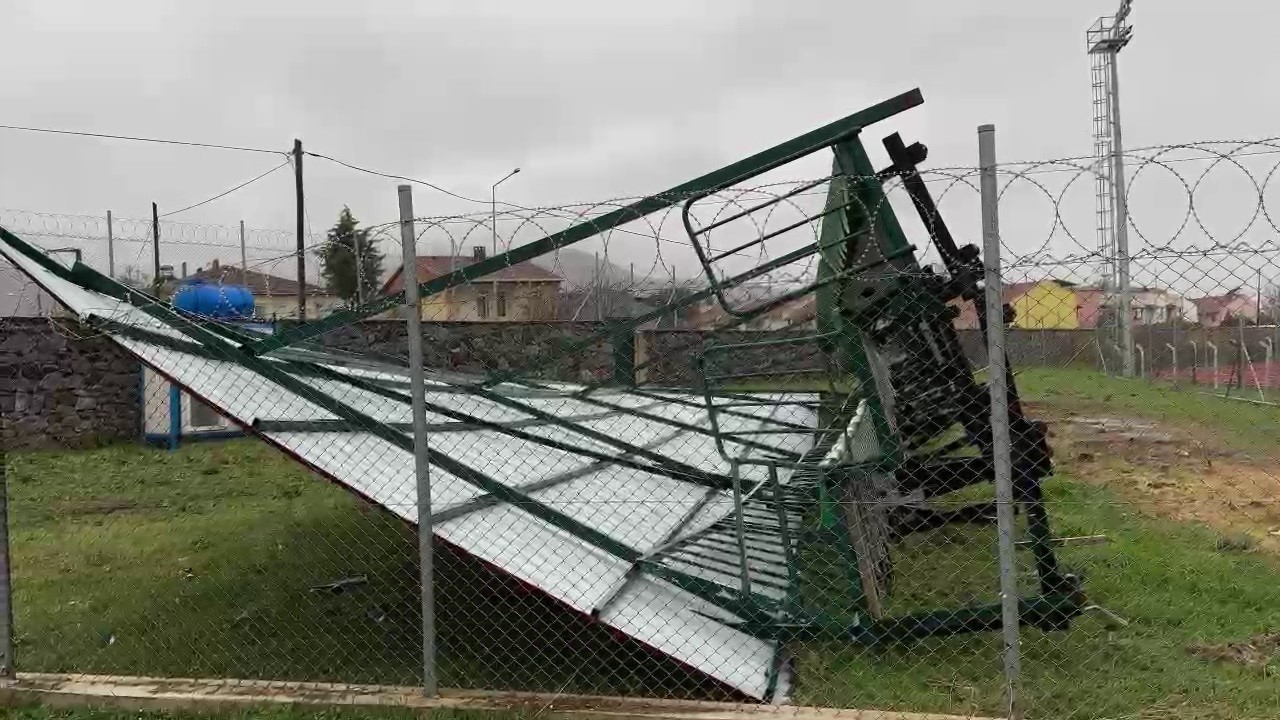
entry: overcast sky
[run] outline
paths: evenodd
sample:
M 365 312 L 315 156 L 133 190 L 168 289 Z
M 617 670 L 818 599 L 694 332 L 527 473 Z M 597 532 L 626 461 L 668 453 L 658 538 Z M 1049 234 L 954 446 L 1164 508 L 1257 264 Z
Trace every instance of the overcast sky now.
M 914 87 L 922 88 L 926 104 L 869 131 L 868 145 L 879 159 L 879 137 L 896 130 L 931 147 L 930 167 L 976 164 L 975 126 L 994 122 L 1002 161 L 1086 155 L 1092 151 L 1090 77 L 1083 31 L 1099 15 L 1115 13 L 1117 1 L 925 0 L 877 3 L 762 0 L 606 2 L 325 2 L 0 0 L 4 29 L 0 52 L 0 124 L 81 130 L 287 150 L 296 136 L 310 150 L 370 168 L 421 178 L 471 197 L 488 199 L 490 184 L 518 165 L 523 171 L 500 187 L 500 198 L 528 206 L 657 191 Z M 1127 147 L 1204 140 L 1280 136 L 1280 97 L 1264 84 L 1280 70 L 1273 35 L 1280 12 L 1261 1 L 1136 0 L 1133 12 L 1134 40 L 1121 57 L 1124 132 Z M 164 213 L 205 199 L 280 164 L 277 156 L 0 130 L 0 208 L 147 218 L 154 200 Z M 305 164 L 309 222 L 319 233 L 345 203 L 366 223 L 395 218 L 395 182 L 308 157 Z M 228 197 L 174 217 L 198 223 L 289 229 L 294 221 L 292 178 L 287 167 Z M 419 215 L 486 210 L 420 187 L 414 192 Z M 1079 228 L 1082 243 L 1092 244 L 1091 187 L 1082 182 Z M 165 260 L 201 263 L 222 252 L 193 245 Z M 624 262 L 643 262 L 651 248 L 613 246 L 609 255 Z M 145 248 L 136 243 L 123 261 L 147 264 Z

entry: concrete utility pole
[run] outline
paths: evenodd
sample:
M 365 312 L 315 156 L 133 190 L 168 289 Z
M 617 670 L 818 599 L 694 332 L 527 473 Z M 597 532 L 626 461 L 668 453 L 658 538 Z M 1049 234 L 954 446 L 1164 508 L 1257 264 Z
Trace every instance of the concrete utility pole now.
M 436 664 L 436 639 L 434 605 L 434 566 L 429 469 L 429 451 L 426 416 L 424 355 L 417 273 L 416 238 L 411 185 L 399 185 L 398 191 L 403 257 L 402 273 L 407 330 L 411 403 L 414 434 L 414 453 L 417 496 L 418 545 L 420 564 L 420 595 L 422 620 L 423 694 L 431 698 L 438 694 L 438 680 Z

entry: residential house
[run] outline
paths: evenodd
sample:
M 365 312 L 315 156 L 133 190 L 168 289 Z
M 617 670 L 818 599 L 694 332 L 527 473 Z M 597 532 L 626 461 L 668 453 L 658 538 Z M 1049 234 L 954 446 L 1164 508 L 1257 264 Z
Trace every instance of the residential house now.
M 817 303 L 815 294 L 809 294 L 778 304 L 747 323 L 751 329 L 774 330 L 812 328 L 816 327 L 817 321 Z
M 1075 291 L 1077 314 L 1077 326 L 1082 329 L 1093 329 L 1101 325 L 1106 325 L 1111 322 L 1108 318 L 1113 317 L 1109 310 L 1112 302 L 1108 291 L 1095 286 L 1077 286 Z
M 558 292 L 562 279 L 556 274 L 528 261 L 504 267 L 493 273 L 423 299 L 421 315 L 424 320 L 466 322 L 545 321 L 555 320 Z M 472 256 L 421 256 L 417 258 L 417 282 L 421 283 L 464 268 L 485 259 L 484 247 L 476 246 Z M 402 269 L 397 269 L 385 283 L 382 293 L 393 294 L 404 290 Z
M 728 315 L 717 298 L 712 297 L 695 302 L 687 308 L 683 318 L 682 326 L 692 329 L 710 329 L 726 322 Z
M 1080 327 L 1075 285 L 1067 281 L 1048 278 L 1043 280 L 1009 284 L 1003 286 L 1002 295 L 1003 304 L 1012 305 L 1015 315 L 1013 327 L 1028 329 L 1076 329 Z M 952 301 L 961 311 L 954 325 L 958 329 L 976 329 L 980 327 L 976 308 L 972 302 Z
M 776 305 L 748 320 L 740 321 L 724 309 L 718 298 L 710 298 L 694 304 L 688 310 L 684 325 L 689 328 L 704 329 L 732 326 L 732 329 L 749 331 L 803 329 L 816 327 L 816 296 L 811 293 Z M 756 308 L 770 300 L 757 298 L 742 306 L 734 305 L 735 310 Z
M 1198 309 L 1194 303 L 1165 288 L 1147 287 L 1138 287 L 1132 289 L 1130 307 L 1134 323 L 1142 325 L 1168 324 L 1178 322 L 1194 322 L 1198 316 Z
M 296 318 L 298 313 L 298 281 L 232 265 L 223 265 L 215 258 L 209 267 L 198 269 L 185 280 L 199 279 L 216 284 L 244 286 L 253 296 L 255 303 L 255 314 L 261 318 Z M 324 288 L 307 283 L 305 292 L 307 319 L 322 317 L 341 305 L 343 300 Z
M 1213 328 L 1235 319 L 1241 319 L 1251 324 L 1258 320 L 1258 301 L 1256 296 L 1242 292 L 1240 288 L 1236 288 L 1225 294 L 1202 297 L 1193 301 L 1199 312 L 1199 323 L 1204 327 Z
M 1137 286 L 1131 288 L 1129 302 L 1132 321 L 1138 325 L 1157 325 L 1181 322 L 1195 323 L 1198 316 L 1198 310 L 1195 303 L 1166 288 Z M 1116 291 L 1094 286 L 1076 287 L 1077 303 L 1079 311 L 1079 327 L 1089 329 L 1110 324 L 1115 316 L 1113 309 L 1118 308 L 1120 299 Z

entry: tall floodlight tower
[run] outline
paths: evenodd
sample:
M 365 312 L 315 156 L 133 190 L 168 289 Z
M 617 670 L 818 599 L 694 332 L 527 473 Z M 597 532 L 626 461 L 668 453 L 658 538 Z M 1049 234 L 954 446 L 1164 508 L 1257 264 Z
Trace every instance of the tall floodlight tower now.
M 1102 283 L 1106 293 L 1106 307 L 1114 310 L 1115 323 L 1110 329 L 1117 334 L 1111 340 L 1120 347 L 1122 373 L 1126 376 L 1134 375 L 1129 258 L 1127 235 L 1127 212 L 1119 99 L 1118 54 L 1128 43 L 1133 29 L 1127 22 L 1133 0 L 1121 0 L 1120 8 L 1114 16 L 1102 16 L 1086 32 L 1088 52 L 1091 58 L 1093 101 L 1097 237 Z

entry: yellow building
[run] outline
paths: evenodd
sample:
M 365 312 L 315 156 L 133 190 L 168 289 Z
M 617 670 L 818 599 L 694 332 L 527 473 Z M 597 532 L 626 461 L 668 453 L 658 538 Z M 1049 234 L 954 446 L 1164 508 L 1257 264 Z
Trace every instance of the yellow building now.
M 559 276 L 529 261 L 502 268 L 496 272 L 423 299 L 421 317 L 427 321 L 481 322 L 548 321 L 554 319 L 557 295 L 561 281 Z M 461 269 L 484 258 L 482 250 L 478 248 L 473 257 L 423 256 L 418 257 L 418 283 Z M 403 289 L 402 271 L 397 269 L 384 285 L 383 294 L 395 294 Z
M 1080 328 L 1079 315 L 1079 303 L 1074 284 L 1054 279 L 1045 280 L 1005 285 L 1002 294 L 1004 303 L 1012 306 L 1015 316 L 1013 327 L 1024 329 L 1076 329 Z M 955 325 L 957 329 L 979 329 L 977 313 L 972 303 L 965 302 L 958 305 L 960 313 Z
M 1079 329 L 1079 319 L 1077 297 L 1073 286 L 1058 280 L 1048 279 L 1042 281 L 1009 285 L 1004 289 L 1005 302 L 1012 305 L 1015 313 L 1014 327 L 1026 329 Z

